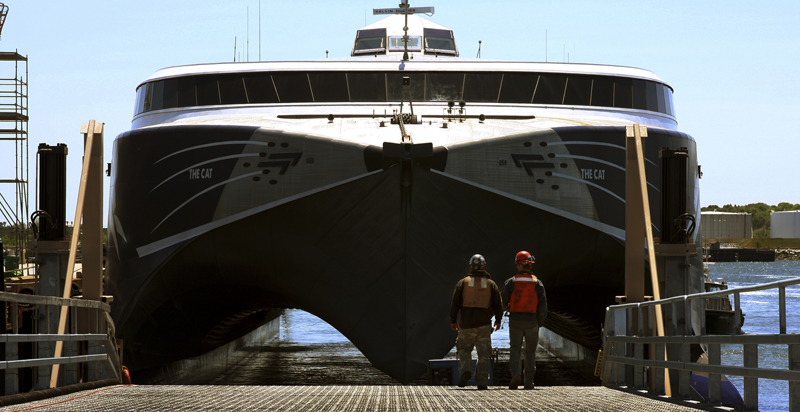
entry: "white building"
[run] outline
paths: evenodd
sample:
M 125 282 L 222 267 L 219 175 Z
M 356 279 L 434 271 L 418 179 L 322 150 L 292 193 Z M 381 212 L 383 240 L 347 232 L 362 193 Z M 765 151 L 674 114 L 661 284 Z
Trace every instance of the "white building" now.
M 781 212 L 770 212 L 771 222 L 771 238 L 800 238 L 800 211 L 785 211 Z
M 720 212 L 715 211 L 713 212 L 701 212 L 700 235 L 705 239 L 744 239 L 753 237 L 752 228 L 752 215 L 748 213 L 742 213 Z

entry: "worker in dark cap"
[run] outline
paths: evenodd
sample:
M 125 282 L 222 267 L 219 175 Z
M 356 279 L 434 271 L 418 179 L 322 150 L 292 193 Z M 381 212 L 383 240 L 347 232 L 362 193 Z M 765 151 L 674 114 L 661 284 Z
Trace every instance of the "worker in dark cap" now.
M 459 361 L 459 387 L 465 387 L 472 375 L 472 359 L 471 354 L 474 347 L 477 351 L 478 359 L 475 374 L 475 381 L 479 390 L 484 390 L 488 388 L 489 368 L 489 359 L 491 355 L 491 334 L 500 328 L 503 311 L 499 288 L 491 279 L 491 275 L 485 271 L 486 262 L 483 256 L 476 254 L 470 260 L 470 274 L 457 283 L 452 299 L 450 312 L 451 328 L 458 332 L 456 345 Z M 491 323 L 491 316 L 495 317 L 494 330 Z M 457 319 L 460 313 L 460 321 Z
M 535 357 L 539 339 L 539 327 L 544 324 L 548 309 L 545 291 L 543 284 L 532 272 L 533 257 L 528 251 L 520 251 L 515 258 L 518 274 L 505 282 L 502 294 L 502 299 L 505 310 L 509 311 L 509 327 L 510 355 L 509 366 L 512 376 L 509 389 L 517 389 L 519 385 L 523 384 L 521 360 L 521 353 L 523 338 L 525 342 L 525 366 L 524 389 L 534 389 L 535 363 Z

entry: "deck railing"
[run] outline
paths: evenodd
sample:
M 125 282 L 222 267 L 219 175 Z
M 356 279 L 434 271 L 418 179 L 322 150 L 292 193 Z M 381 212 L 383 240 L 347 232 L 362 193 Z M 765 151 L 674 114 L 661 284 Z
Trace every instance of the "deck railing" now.
M 5 343 L 5 360 L 0 361 L 0 370 L 5 371 L 5 382 L 4 395 L 19 394 L 19 368 L 37 368 L 35 375 L 39 378 L 33 383 L 33 389 L 47 389 L 49 385 L 49 372 L 53 365 L 77 364 L 91 362 L 104 362 L 107 375 L 119 381 L 121 368 L 116 348 L 114 324 L 109 315 L 110 307 L 107 303 L 96 301 L 4 292 L 0 292 L 0 300 L 7 309 L 8 323 L 3 331 L 8 333 L 0 334 L 0 343 Z M 39 305 L 38 320 L 44 323 L 44 333 L 32 333 L 20 334 L 21 305 Z M 101 371 L 79 374 L 76 369 L 72 371 L 64 370 L 62 374 L 62 386 L 77 383 L 79 379 L 85 382 L 106 379 Z M 58 326 L 56 322 L 51 322 L 51 314 L 58 313 L 63 305 L 68 307 L 69 333 L 61 334 L 54 333 Z M 36 345 L 35 355 L 21 360 L 19 344 L 27 342 L 46 343 Z M 55 342 L 59 341 L 73 343 L 64 356 L 57 358 L 53 357 Z M 78 355 L 77 342 L 88 342 L 86 350 L 88 354 Z M 80 331 L 85 333 L 79 333 L 79 319 L 81 320 Z M 39 368 L 49 368 L 44 371 Z
M 789 382 L 789 411 L 800 412 L 800 333 L 787 334 L 786 287 L 800 285 L 800 277 L 786 280 L 759 285 L 719 291 L 680 296 L 655 301 L 608 306 L 605 320 L 602 379 L 605 385 L 624 385 L 638 389 L 647 389 L 645 383 L 648 368 L 652 369 L 652 382 L 647 383 L 658 396 L 665 393 L 665 368 L 674 371 L 678 371 L 678 388 L 671 388 L 673 395 L 688 400 L 691 396 L 690 380 L 692 372 L 709 374 L 708 394 L 701 394 L 712 404 L 719 404 L 721 400 L 721 375 L 742 376 L 744 385 L 744 406 L 746 410 L 758 410 L 758 379 L 784 380 Z M 779 334 L 741 334 L 742 316 L 740 301 L 741 294 L 769 289 L 778 289 Z M 738 334 L 728 335 L 707 335 L 705 321 L 705 304 L 691 305 L 694 300 L 725 296 L 734 295 L 734 331 Z M 672 316 L 672 330 L 677 332 L 671 336 L 654 336 L 654 311 L 659 304 L 665 311 L 672 310 L 674 315 L 681 306 L 686 319 L 692 319 L 692 311 L 699 308 L 700 335 L 693 335 L 690 322 L 679 322 L 678 316 Z M 788 369 L 758 368 L 758 345 L 788 345 Z M 721 365 L 721 344 L 732 344 L 743 345 L 743 366 Z M 690 347 L 694 344 L 707 345 L 708 364 L 695 363 L 696 359 L 691 359 Z M 666 345 L 678 345 L 679 359 L 666 359 Z M 645 349 L 647 344 L 655 346 L 653 360 Z M 634 322 L 636 318 L 645 322 Z

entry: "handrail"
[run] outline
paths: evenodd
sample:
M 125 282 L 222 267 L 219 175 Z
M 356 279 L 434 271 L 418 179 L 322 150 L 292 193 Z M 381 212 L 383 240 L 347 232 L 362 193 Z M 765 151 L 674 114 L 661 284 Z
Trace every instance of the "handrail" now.
M 99 309 L 107 312 L 111 311 L 110 305 L 104 302 L 78 299 L 36 295 L 22 294 L 10 292 L 0 292 L 0 302 L 10 302 L 34 304 L 76 307 Z
M 763 290 L 789 286 L 800 285 L 800 277 L 758 285 L 736 288 L 726 289 L 721 291 L 700 293 L 687 295 L 681 295 L 669 298 L 662 299 L 658 301 L 652 301 L 637 303 L 629 303 L 611 306 L 616 309 L 635 308 L 640 306 L 644 307 L 670 303 L 682 302 L 685 299 L 698 299 L 710 297 L 723 296 L 739 293 L 744 293 Z
M 734 288 L 719 291 L 677 296 L 654 301 L 614 305 L 607 307 L 603 336 L 604 346 L 603 351 L 602 378 L 605 384 L 616 383 L 643 388 L 646 377 L 645 368 L 655 368 L 654 380 L 650 389 L 663 394 L 664 388 L 663 374 L 656 371 L 667 369 L 678 372 L 679 389 L 680 397 L 687 398 L 690 394 L 691 372 L 708 373 L 708 394 L 703 394 L 712 404 L 721 402 L 720 382 L 722 374 L 744 377 L 744 408 L 755 411 L 758 407 L 758 379 L 768 379 L 790 381 L 789 402 L 792 410 L 800 410 L 800 333 L 788 334 L 786 330 L 786 287 L 800 285 L 800 277 L 757 285 Z M 742 323 L 740 294 L 778 288 L 777 315 L 780 324 L 778 334 L 759 334 L 705 335 L 705 305 L 692 305 L 693 301 L 715 297 L 734 295 L 734 332 L 740 332 Z M 758 345 L 787 345 L 789 358 L 788 369 L 762 368 L 758 366 Z M 662 305 L 672 305 L 673 310 L 677 310 L 671 321 L 673 336 L 653 336 L 653 309 Z M 721 365 L 721 344 L 743 345 L 743 366 Z M 690 347 L 693 343 L 707 345 L 708 364 L 698 363 L 690 355 Z M 701 335 L 692 335 L 692 329 L 686 319 L 691 319 L 693 315 L 699 315 Z M 680 355 L 675 358 L 666 359 L 664 355 L 667 346 L 677 348 Z M 645 349 L 649 345 L 655 358 L 645 358 Z M 633 375 L 617 365 L 630 365 L 633 369 Z M 636 316 L 640 321 L 637 329 L 633 320 Z M 643 323 L 650 323 L 644 328 Z
M 92 362 L 105 362 L 107 373 L 120 382 L 121 366 L 115 343 L 115 326 L 110 314 L 110 304 L 99 301 L 25 294 L 9 292 L 0 292 L 0 302 L 9 303 L 9 314 L 13 333 L 0 333 L 0 343 L 6 343 L 6 361 L 0 361 L 0 373 L 16 375 L 15 369 Z M 20 304 L 28 304 L 46 306 L 45 313 L 46 325 L 44 330 L 51 331 L 51 325 L 49 316 L 50 310 L 49 306 L 88 309 L 98 311 L 93 326 L 89 327 L 96 333 L 75 333 L 77 326 L 74 316 L 71 327 L 74 333 L 45 333 L 23 334 L 17 333 L 21 317 Z M 29 359 L 17 359 L 18 351 L 17 344 L 22 343 L 35 342 L 44 343 L 75 342 L 92 341 L 105 348 L 105 353 L 49 357 L 36 357 Z M 6 379 L 6 388 L 1 388 L 6 395 L 14 394 L 19 390 L 16 378 Z M 48 382 L 39 382 L 39 385 L 52 384 Z

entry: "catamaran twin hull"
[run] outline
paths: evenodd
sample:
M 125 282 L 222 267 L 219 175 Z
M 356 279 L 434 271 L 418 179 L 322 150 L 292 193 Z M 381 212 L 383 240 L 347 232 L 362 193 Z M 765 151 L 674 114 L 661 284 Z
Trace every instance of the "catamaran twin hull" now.
M 401 382 L 410 382 L 425 372 L 428 359 L 443 357 L 454 345 L 456 334 L 449 327 L 448 310 L 454 284 L 466 274 L 469 256 L 483 253 L 498 284 L 514 274 L 513 257 L 518 250 L 529 250 L 538 258 L 534 270 L 546 285 L 551 311 L 568 316 L 551 316 L 548 327 L 579 332 L 569 338 L 587 347 L 599 348 L 599 328 L 606 306 L 624 292 L 624 127 L 572 127 L 550 128 L 451 145 L 385 143 L 379 146 L 249 126 L 184 125 L 138 129 L 121 134 L 115 141 L 110 221 L 110 293 L 115 296 L 113 315 L 125 344 L 125 361 L 133 370 L 151 368 L 201 354 L 233 340 L 264 322 L 270 309 L 299 308 L 320 317 L 349 338 L 375 366 Z M 645 151 L 651 211 L 658 236 L 660 175 L 658 148 L 688 147 L 691 173 L 696 169 L 695 142 L 690 136 L 674 131 L 650 128 Z M 436 124 L 409 125 L 417 137 Z M 552 324 L 566 318 L 576 319 L 584 328 Z M 690 205 L 695 205 L 696 186 L 690 190 Z

